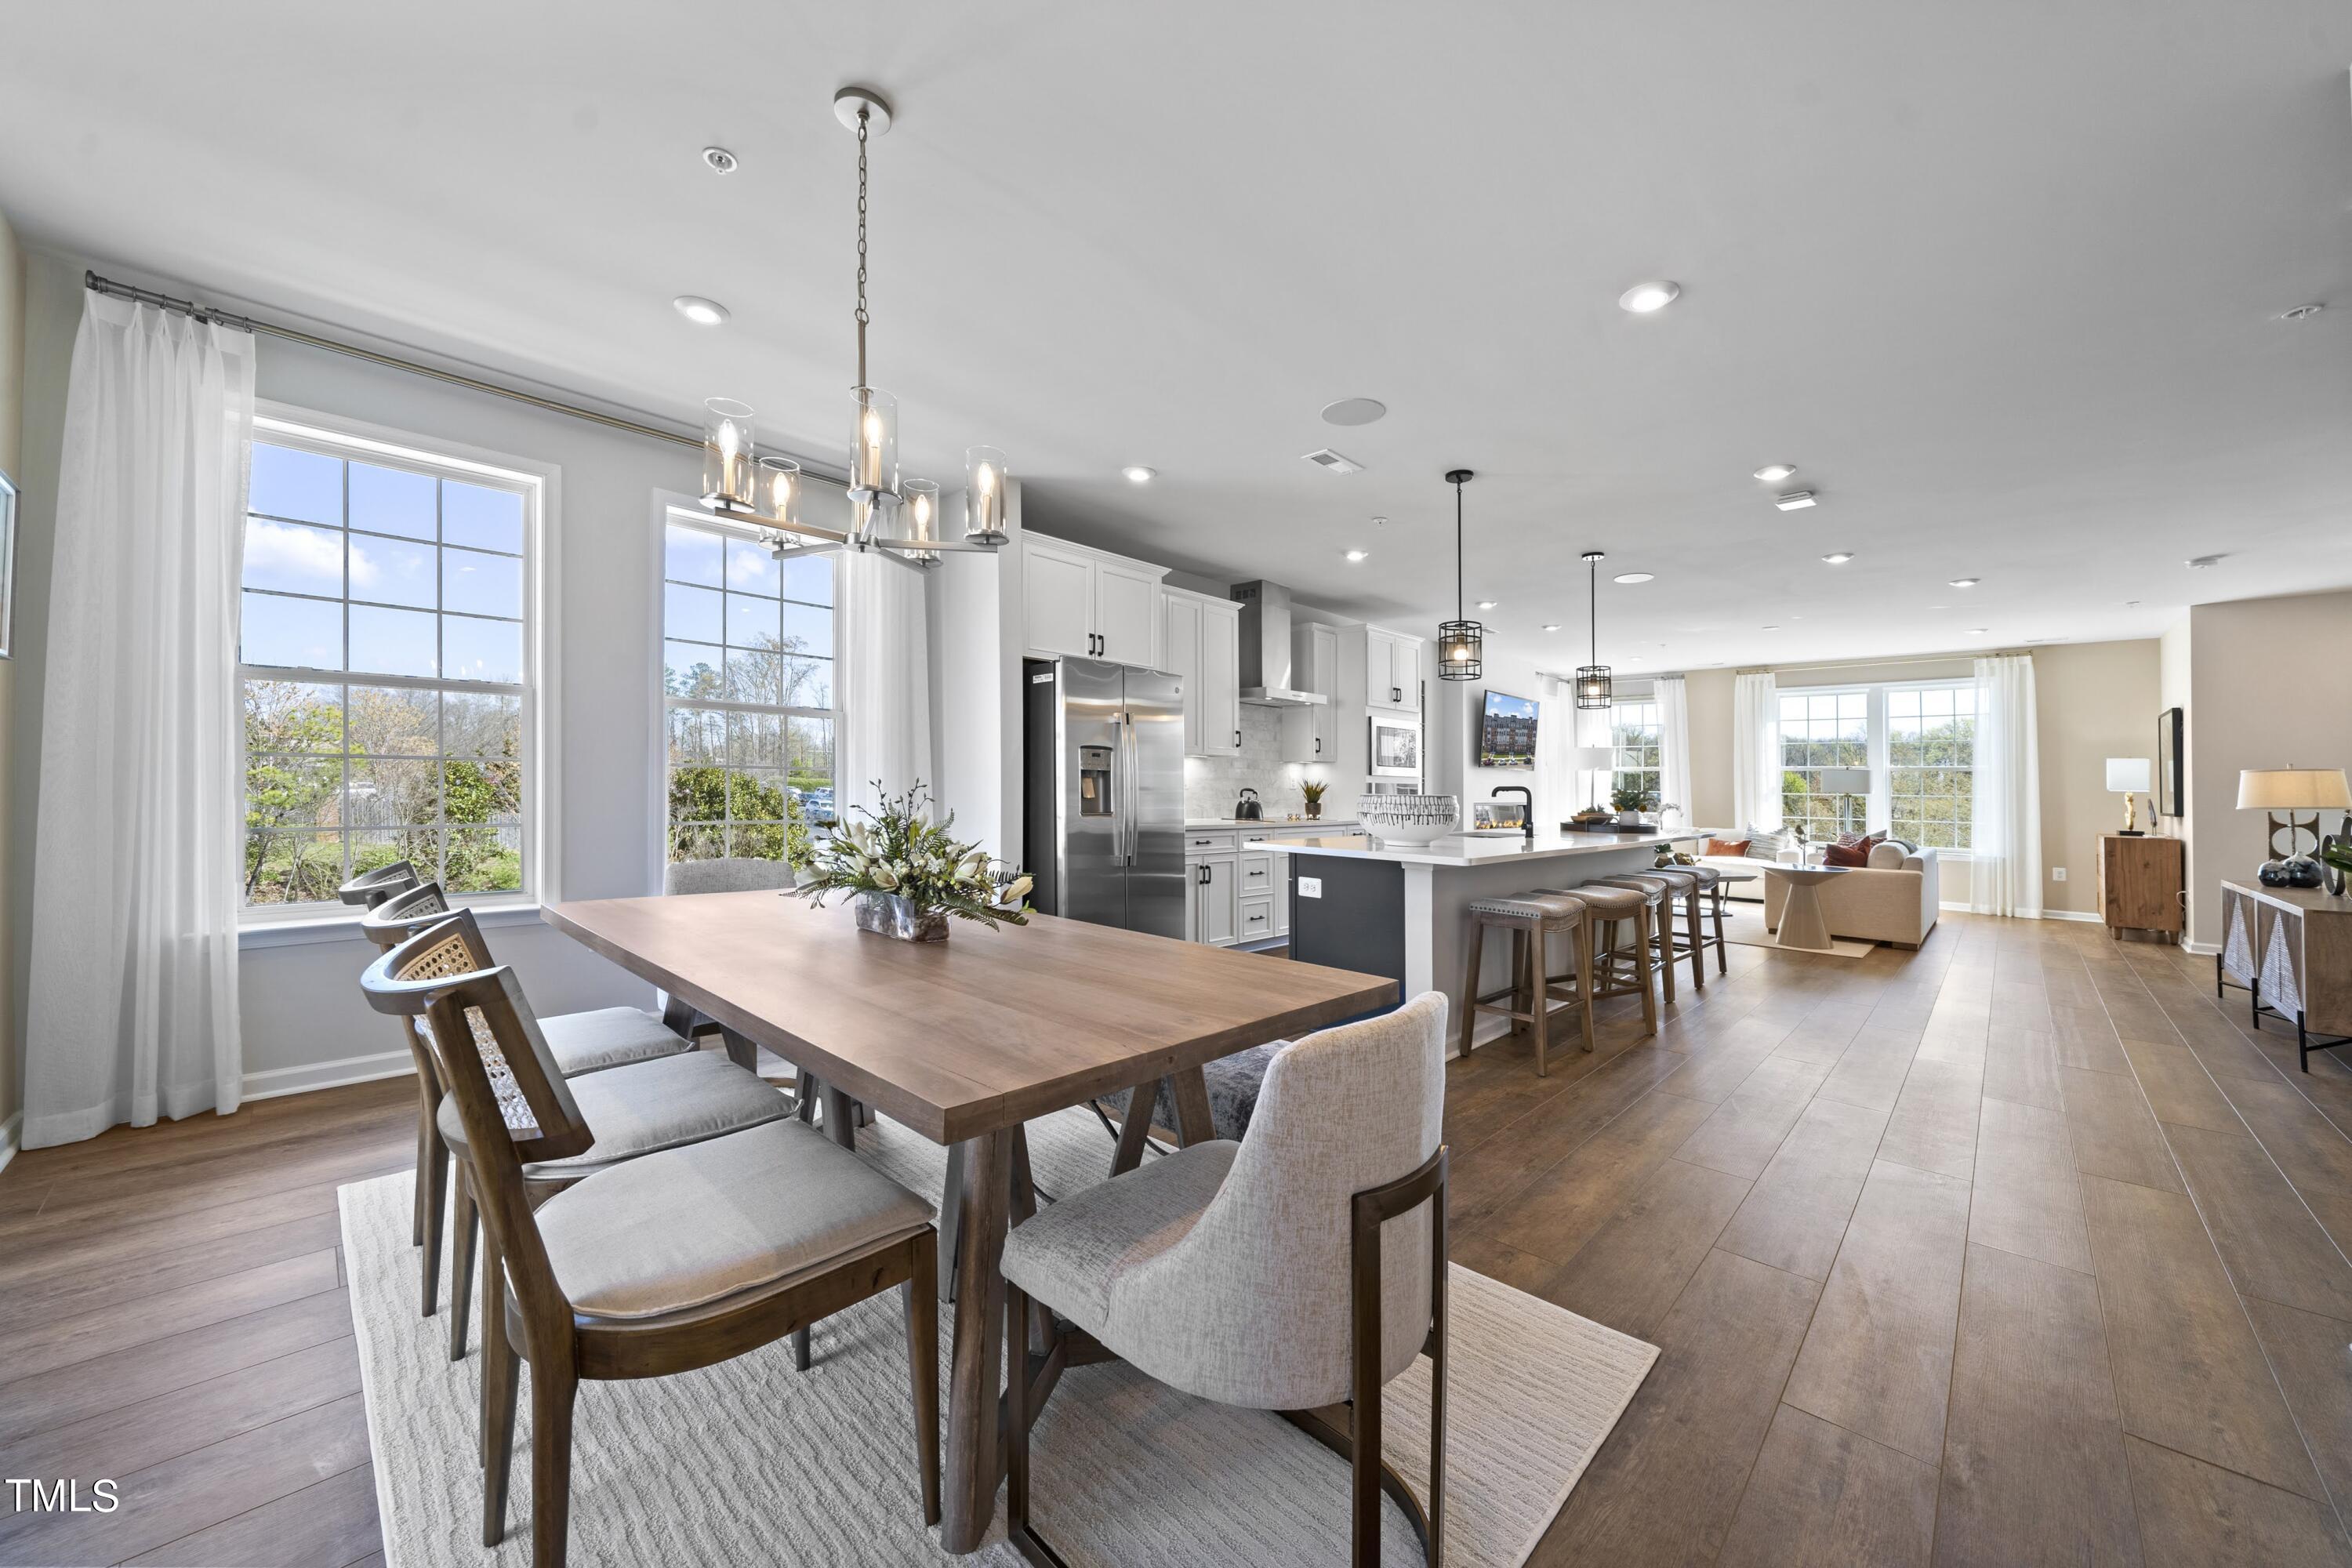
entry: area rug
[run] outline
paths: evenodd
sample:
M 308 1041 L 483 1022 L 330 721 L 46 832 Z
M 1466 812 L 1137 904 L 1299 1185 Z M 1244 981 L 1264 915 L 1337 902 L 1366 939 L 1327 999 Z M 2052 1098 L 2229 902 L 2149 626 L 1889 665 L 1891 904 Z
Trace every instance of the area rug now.
M 949 1562 L 920 1519 L 899 1307 L 892 1292 L 818 1325 L 812 1370 L 795 1373 L 785 1344 L 677 1378 L 583 1384 L 576 1419 L 570 1558 L 574 1564 L 903 1564 Z M 1033 1517 L 1074 1568 L 1339 1563 L 1348 1561 L 1347 1466 L 1276 1415 L 1201 1403 L 1114 1363 L 1068 1373 L 1034 1435 Z M 1466 1568 L 1518 1568 L 1654 1363 L 1656 1348 L 1457 1267 L 1453 1271 L 1446 1557 Z M 480 1568 L 529 1562 L 528 1388 L 522 1395 L 507 1542 L 494 1552 L 479 1545 L 480 1486 L 475 1443 L 480 1339 L 462 1363 L 446 1358 L 446 1317 L 417 1317 L 407 1173 L 342 1187 L 342 1230 L 389 1568 Z M 1065 1194 L 1106 1177 L 1112 1145 L 1093 1115 L 1078 1110 L 1029 1124 L 1033 1166 L 1041 1193 Z M 1384 1424 L 1391 1463 L 1419 1488 L 1425 1479 L 1429 1363 L 1424 1360 L 1387 1388 Z M 908 1187 L 938 1199 L 945 1164 L 941 1150 L 886 1119 L 859 1132 L 860 1152 Z M 1402 1568 L 1422 1561 L 1403 1515 L 1384 1501 L 1383 1563 Z M 1000 1514 L 973 1564 L 1015 1568 Z M 942 1405 L 951 1311 L 942 1309 Z
M 1762 903 L 1727 900 L 1726 903 L 1725 939 L 1734 944 L 1788 952 L 1780 948 L 1765 921 Z M 1851 959 L 1864 957 L 1874 950 L 1874 943 L 1833 937 L 1832 953 L 1812 952 L 1813 956 L 1835 956 Z

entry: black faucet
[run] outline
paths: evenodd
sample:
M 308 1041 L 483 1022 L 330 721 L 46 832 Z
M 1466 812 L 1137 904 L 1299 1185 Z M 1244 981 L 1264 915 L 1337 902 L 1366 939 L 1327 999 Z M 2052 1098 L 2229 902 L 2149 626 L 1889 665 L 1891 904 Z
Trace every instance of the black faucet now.
M 1525 786 L 1503 785 L 1495 787 L 1490 793 L 1490 798 L 1499 798 L 1507 794 L 1516 794 L 1522 797 L 1524 804 L 1523 826 L 1526 841 L 1532 846 L 1535 835 L 1531 790 Z

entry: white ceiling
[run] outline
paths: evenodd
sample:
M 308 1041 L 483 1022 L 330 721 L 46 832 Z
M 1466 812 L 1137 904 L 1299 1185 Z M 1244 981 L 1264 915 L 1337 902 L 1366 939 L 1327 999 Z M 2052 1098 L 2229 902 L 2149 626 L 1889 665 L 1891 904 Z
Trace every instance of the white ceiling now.
M 1287 580 L 1304 600 L 1411 626 L 1452 611 L 1451 466 L 1469 466 L 1469 597 L 1496 599 L 1495 641 L 1564 668 L 1583 650 L 1586 547 L 1658 581 L 1601 590 L 1602 656 L 1633 670 L 2154 635 L 2188 603 L 2352 584 L 2352 8 L 2339 0 L 2124 0 L 1902 7 L 1878 0 L 1711 5 L 898 4 L 835 6 L 256 3 L 121 7 L 12 5 L 0 66 L 0 203 L 29 239 L 683 420 L 714 392 L 747 399 L 788 445 L 837 460 L 845 443 L 853 144 L 829 109 L 837 85 L 870 81 L 897 100 L 899 124 L 875 146 L 873 379 L 900 395 L 908 471 L 955 481 L 965 443 L 999 444 L 1026 481 L 1030 523 L 1209 575 Z M 1784 516 L 1749 470 L 1793 460 L 1823 504 Z M 1679 280 L 1684 297 L 1654 318 L 1620 312 L 1618 293 L 1652 276 Z M 1338 430 L 1317 410 L 1353 395 L 1387 402 L 1384 422 Z M 668 303 L 689 291 L 730 306 L 729 327 L 691 328 Z M 1299 460 L 1326 443 L 1369 466 L 1340 479 Z M 732 148 L 743 169 L 721 180 L 698 160 L 708 142 Z M 2276 317 L 2314 299 L 2336 307 L 2300 325 Z M 1161 470 L 1145 489 L 1118 477 L 1127 462 Z

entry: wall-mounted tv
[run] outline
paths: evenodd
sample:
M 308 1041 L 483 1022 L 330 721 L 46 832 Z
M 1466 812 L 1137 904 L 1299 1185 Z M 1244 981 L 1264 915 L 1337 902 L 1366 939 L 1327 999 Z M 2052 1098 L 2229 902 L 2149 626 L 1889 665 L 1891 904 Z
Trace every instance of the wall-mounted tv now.
M 1486 692 L 1477 741 L 1478 766 L 1491 768 L 1532 768 L 1535 764 L 1538 711 L 1535 700 L 1507 695 L 1490 689 Z

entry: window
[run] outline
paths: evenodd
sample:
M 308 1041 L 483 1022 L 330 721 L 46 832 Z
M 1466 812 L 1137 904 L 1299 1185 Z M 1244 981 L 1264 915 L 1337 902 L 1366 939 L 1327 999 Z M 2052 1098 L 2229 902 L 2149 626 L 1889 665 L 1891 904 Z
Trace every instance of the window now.
M 1869 692 L 1863 689 L 1790 692 L 1780 696 L 1780 732 L 1782 755 L 1783 817 L 1789 826 L 1803 825 L 1810 839 L 1817 842 L 1833 838 L 1863 817 L 1862 796 L 1835 796 L 1822 792 L 1821 772 L 1827 768 L 1868 768 L 1870 760 Z
M 248 907 L 324 905 L 349 877 L 404 858 L 455 895 L 530 895 L 533 791 L 531 605 L 543 479 L 452 457 L 264 418 L 252 443 L 239 637 L 247 756 L 244 900 Z
M 1954 684 L 1890 689 L 1885 692 L 1890 830 L 1895 837 L 1940 848 L 1969 848 L 1972 834 L 1973 746 L 1975 732 L 1975 689 L 1972 681 Z
M 834 819 L 835 560 L 830 553 L 774 557 L 763 542 L 674 510 L 669 516 L 664 540 L 664 686 L 667 730 L 667 857 L 671 861 L 726 857 L 805 859 L 808 825 Z
M 1637 788 L 1655 796 L 1661 789 L 1661 725 L 1658 704 L 1654 700 L 1624 700 L 1612 704 L 1611 739 L 1613 752 L 1612 790 Z

